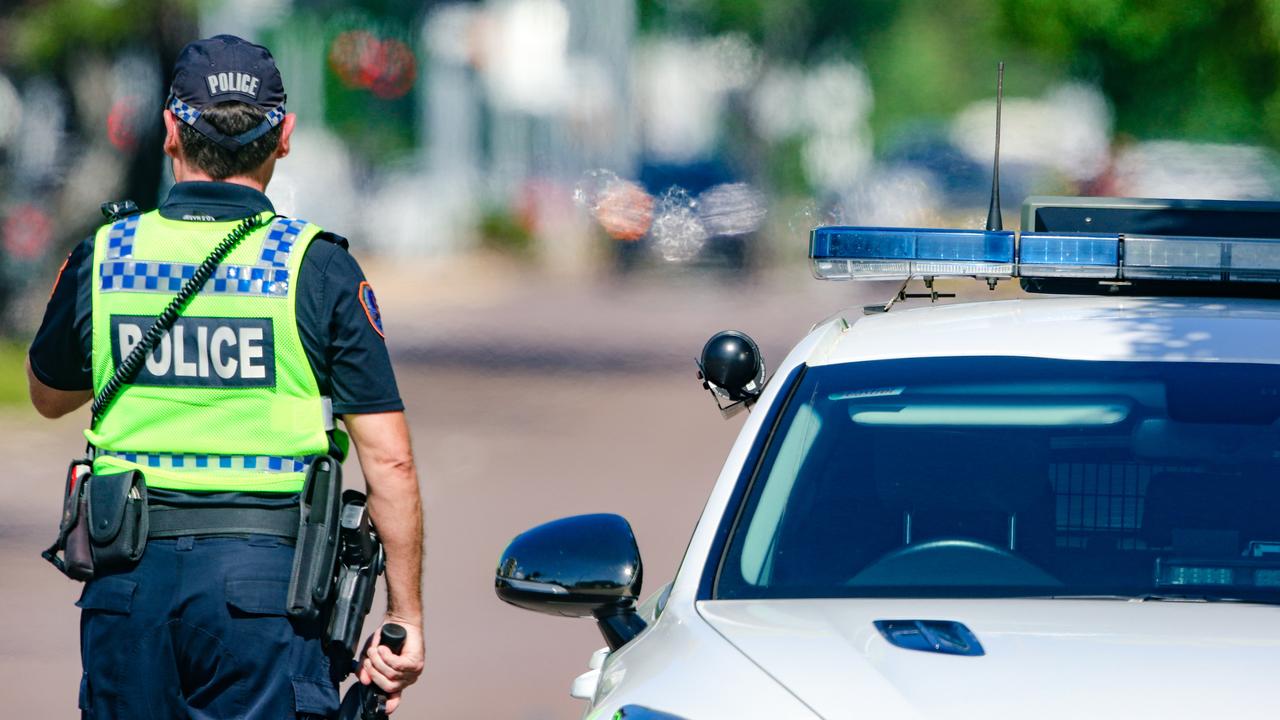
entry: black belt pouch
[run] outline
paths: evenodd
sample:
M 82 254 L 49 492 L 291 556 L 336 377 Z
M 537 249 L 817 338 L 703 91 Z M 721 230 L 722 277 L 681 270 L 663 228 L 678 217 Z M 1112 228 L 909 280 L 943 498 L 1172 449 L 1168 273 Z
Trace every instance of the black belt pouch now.
M 93 558 L 95 575 L 128 568 L 140 560 L 145 549 L 148 531 L 147 495 L 145 482 L 141 471 L 134 470 L 110 475 L 93 475 L 86 486 L 86 507 L 89 524 L 89 536 Z

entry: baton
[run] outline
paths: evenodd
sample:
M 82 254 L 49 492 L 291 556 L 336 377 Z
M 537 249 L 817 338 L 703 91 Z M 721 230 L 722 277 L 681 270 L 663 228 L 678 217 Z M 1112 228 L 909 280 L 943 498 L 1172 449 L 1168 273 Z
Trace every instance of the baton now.
M 386 708 L 387 696 L 375 683 L 365 685 L 357 681 L 344 698 L 339 711 L 339 720 L 387 720 Z M 402 650 L 408 633 L 402 626 L 395 623 L 387 623 L 381 627 L 379 645 L 386 647 L 398 655 Z

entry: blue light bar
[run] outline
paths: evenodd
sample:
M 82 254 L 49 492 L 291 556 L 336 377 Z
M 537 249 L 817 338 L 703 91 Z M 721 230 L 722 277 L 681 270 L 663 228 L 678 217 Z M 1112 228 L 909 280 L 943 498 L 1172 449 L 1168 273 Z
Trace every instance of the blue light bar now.
M 1108 279 L 1116 279 L 1119 273 L 1120 236 L 1115 234 L 1023 232 L 1019 238 L 1018 253 L 1018 275 L 1026 277 L 1074 277 Z
M 1280 283 L 1280 238 L 1242 238 L 1073 232 L 1024 232 L 951 229 L 829 226 L 815 228 L 811 235 L 810 255 L 815 276 L 826 280 L 863 279 L 867 280 L 945 277 L 1013 278 L 1072 278 L 1128 281 L 1143 280 L 1257 283 Z
M 1015 232 L 1002 231 L 916 228 L 833 227 L 816 227 L 811 234 L 810 255 L 815 275 L 822 279 L 896 279 L 955 276 L 1013 277 Z

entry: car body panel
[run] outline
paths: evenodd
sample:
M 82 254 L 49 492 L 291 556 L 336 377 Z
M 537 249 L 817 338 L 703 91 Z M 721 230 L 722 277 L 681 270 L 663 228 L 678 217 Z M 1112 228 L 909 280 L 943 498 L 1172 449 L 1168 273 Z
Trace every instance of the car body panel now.
M 810 366 L 898 358 L 961 356 L 1015 356 L 1086 360 L 1134 360 L 1280 363 L 1280 334 L 1271 331 L 1280 321 L 1280 303 L 1266 300 L 1222 299 L 1070 297 L 1014 300 L 931 306 L 865 317 L 857 321 L 825 353 L 807 359 Z
M 691 720 L 709 720 L 723 718 L 768 718 L 772 720 L 818 720 L 819 716 L 735 647 L 726 641 L 689 606 L 674 607 L 669 605 L 656 622 L 635 639 L 610 655 L 603 664 L 596 704 L 589 708 L 583 718 L 610 720 L 618 709 L 627 705 L 640 705 Z
M 1280 707 L 1271 684 L 1280 665 L 1280 608 L 1261 604 L 1047 599 L 1000 600 L 926 600 L 869 598 L 829 600 L 712 601 L 699 603 L 700 614 L 725 637 L 828 720 L 874 717 L 1093 718 L 1164 717 L 1273 717 Z M 986 652 L 978 658 L 894 648 L 871 624 L 878 619 L 942 619 L 963 622 L 978 638 Z

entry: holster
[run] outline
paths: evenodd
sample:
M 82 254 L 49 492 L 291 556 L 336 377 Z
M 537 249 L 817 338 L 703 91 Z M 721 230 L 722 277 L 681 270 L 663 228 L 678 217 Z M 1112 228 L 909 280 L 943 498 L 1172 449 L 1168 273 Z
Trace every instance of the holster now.
M 364 620 L 371 607 L 377 577 L 384 569 L 383 549 L 368 515 L 363 493 L 353 490 L 342 491 L 341 465 L 330 456 L 314 461 L 309 471 L 300 498 L 300 520 L 288 593 L 288 614 L 297 619 L 323 623 L 324 646 L 345 676 L 354 656 Z
M 145 481 L 141 472 L 131 471 L 106 475 L 93 475 L 89 459 L 73 460 L 68 469 L 58 537 L 41 555 L 69 578 L 80 581 L 87 581 L 100 574 L 126 568 L 139 561 L 145 550 L 148 528 L 147 497 Z
M 335 459 L 325 456 L 313 462 L 308 472 L 300 498 L 300 518 L 288 594 L 288 615 L 306 621 L 318 620 L 329 602 L 332 592 L 340 526 L 339 519 L 342 492 L 341 465 Z
M 85 581 L 93 578 L 94 570 L 89 535 L 86 506 L 87 497 L 85 492 L 87 481 L 91 476 L 91 461 L 85 458 L 72 461 L 69 465 L 65 482 L 63 508 L 59 523 L 58 536 L 48 549 L 42 552 L 42 556 L 61 572 L 74 580 Z

